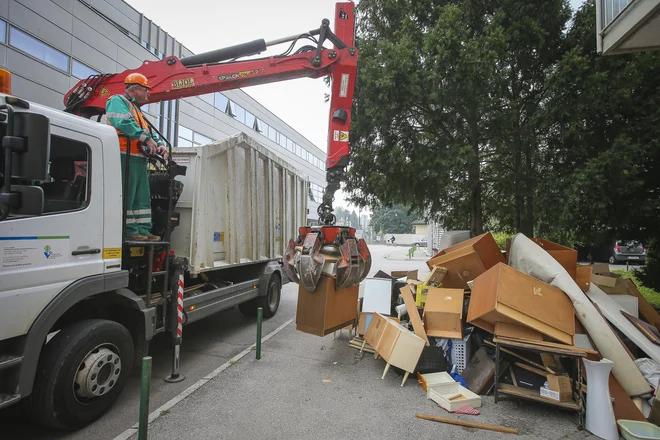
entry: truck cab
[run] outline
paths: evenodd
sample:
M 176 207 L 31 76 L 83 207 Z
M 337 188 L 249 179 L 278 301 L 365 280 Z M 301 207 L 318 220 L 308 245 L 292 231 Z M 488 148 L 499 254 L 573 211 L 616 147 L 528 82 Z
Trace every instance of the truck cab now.
M 0 205 L 0 410 L 23 399 L 32 418 L 45 427 L 68 430 L 81 428 L 100 417 L 114 404 L 131 374 L 147 351 L 149 342 L 157 333 L 170 332 L 174 345 L 181 342 L 181 326 L 237 305 L 245 315 L 255 315 L 257 307 L 262 307 L 266 318 L 273 316 L 278 308 L 282 283 L 287 281 L 282 269 L 281 255 L 209 268 L 203 272 L 190 273 L 187 255 L 177 256 L 166 241 L 151 245 L 125 242 L 123 238 L 122 179 L 118 135 L 112 126 L 20 99 L 9 94 L 0 94 L 0 135 L 2 139 Z M 195 284 L 183 294 L 183 281 Z

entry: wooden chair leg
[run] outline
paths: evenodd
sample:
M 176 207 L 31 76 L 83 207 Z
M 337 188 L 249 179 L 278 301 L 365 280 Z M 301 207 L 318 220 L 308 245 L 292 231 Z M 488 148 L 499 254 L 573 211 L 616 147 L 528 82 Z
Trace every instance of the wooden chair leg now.
M 383 380 L 384 378 L 387 373 L 389 369 L 390 365 L 391 364 L 387 363 L 384 370 L 382 377 Z
M 403 381 L 402 382 L 401 387 L 403 387 L 410 373 L 408 372 L 407 371 L 404 375 Z
M 362 347 L 361 345 L 360 353 L 362 353 L 364 348 L 366 344 L 366 340 L 363 340 Z

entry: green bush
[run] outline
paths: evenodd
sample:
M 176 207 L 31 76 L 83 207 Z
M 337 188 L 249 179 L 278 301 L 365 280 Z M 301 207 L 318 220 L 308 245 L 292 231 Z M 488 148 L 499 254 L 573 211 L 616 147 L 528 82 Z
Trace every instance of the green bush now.
M 506 232 L 491 232 L 494 238 L 500 249 L 505 251 L 506 249 L 506 240 L 511 238 L 514 236 L 513 235 L 505 233 Z
M 639 278 L 645 286 L 656 290 L 660 290 L 660 260 L 659 256 L 660 250 L 657 239 L 650 240 L 648 245 L 646 248 L 647 255 L 645 265 L 641 270 Z
M 641 279 L 642 275 L 641 272 L 636 271 L 632 270 L 628 271 L 623 269 L 619 270 L 613 270 L 612 273 L 620 274 L 622 278 L 626 279 L 628 278 L 632 280 L 635 284 L 640 292 L 644 297 L 656 310 L 660 309 L 660 292 L 650 287 L 645 286 Z

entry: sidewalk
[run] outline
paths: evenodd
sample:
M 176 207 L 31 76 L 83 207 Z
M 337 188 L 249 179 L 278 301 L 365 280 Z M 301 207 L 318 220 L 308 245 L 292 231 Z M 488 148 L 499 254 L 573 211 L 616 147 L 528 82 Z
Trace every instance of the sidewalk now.
M 256 360 L 253 352 L 248 354 L 156 419 L 149 427 L 149 440 L 192 439 L 392 439 L 403 438 L 426 439 L 471 439 L 479 436 L 480 440 L 514 438 L 509 434 L 450 425 L 418 419 L 416 413 L 454 418 L 515 428 L 523 438 L 570 439 L 595 438 L 585 431 L 578 431 L 574 414 L 541 405 L 505 400 L 495 406 L 492 397 L 484 397 L 480 415 L 451 415 L 427 398 L 414 377 L 410 376 L 404 387 L 400 386 L 402 377 L 392 370 L 381 380 L 385 362 L 366 352 L 361 354 L 347 345 L 349 337 L 346 331 L 322 338 L 298 332 L 293 321 L 262 345 L 262 360 Z
M 416 249 L 412 258 L 409 257 L 408 254 L 413 245 L 409 246 L 388 246 L 388 253 L 385 258 L 391 260 L 421 261 L 426 261 L 431 258 L 431 257 L 426 254 L 426 248 L 420 247 Z

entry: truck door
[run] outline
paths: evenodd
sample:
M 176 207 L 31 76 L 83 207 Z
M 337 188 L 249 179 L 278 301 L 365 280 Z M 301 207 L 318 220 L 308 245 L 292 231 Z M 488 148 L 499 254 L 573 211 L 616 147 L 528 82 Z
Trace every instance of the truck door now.
M 102 142 L 97 138 L 52 124 L 49 171 L 49 179 L 41 184 L 44 194 L 44 212 L 41 216 L 25 217 L 11 217 L 0 223 L 0 323 L 0 340 L 26 333 L 37 316 L 54 297 L 74 281 L 103 273 L 103 171 Z

